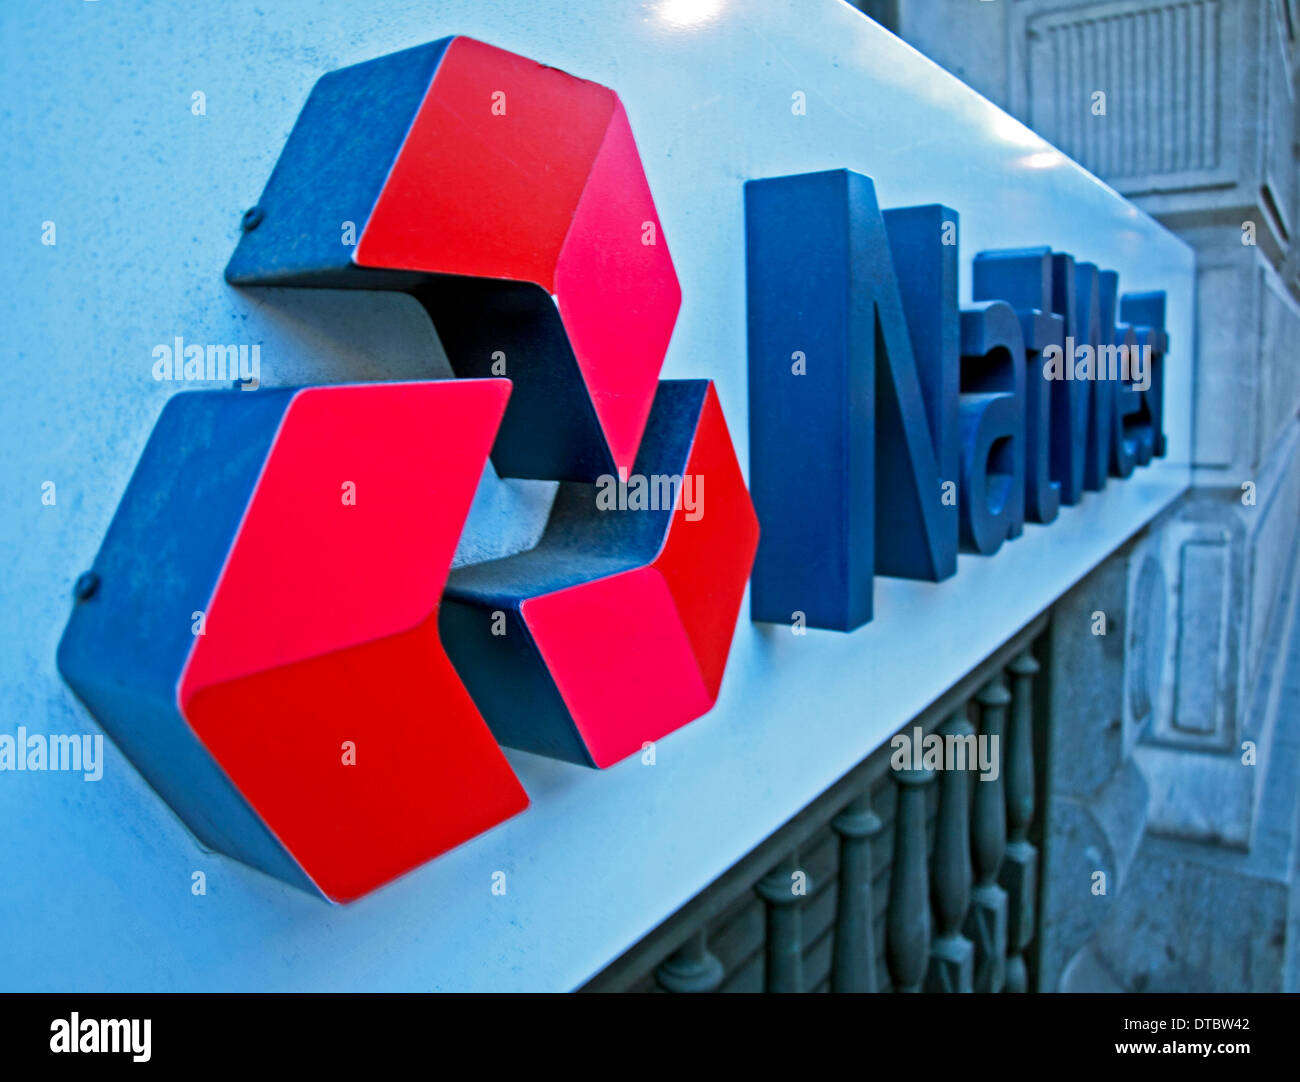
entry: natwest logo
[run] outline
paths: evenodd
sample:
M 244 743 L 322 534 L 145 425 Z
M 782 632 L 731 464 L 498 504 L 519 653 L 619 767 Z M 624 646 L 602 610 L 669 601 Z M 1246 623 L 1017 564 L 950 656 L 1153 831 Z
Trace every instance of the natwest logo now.
M 1164 453 L 1165 295 L 1120 292 L 1118 274 L 1043 246 L 976 254 L 971 305 L 958 307 L 958 212 L 937 204 L 881 210 L 870 178 L 846 169 L 754 180 L 745 187 L 751 501 L 712 380 L 659 380 L 682 298 L 625 108 L 611 89 L 459 36 L 326 74 L 312 90 L 225 272 L 233 286 L 383 290 L 407 293 L 428 313 L 457 379 L 175 394 L 162 412 L 90 572 L 82 576 L 58 659 L 65 678 L 139 769 L 207 845 L 337 902 L 353 899 L 524 809 L 528 800 L 500 745 L 604 768 L 707 712 L 716 702 L 751 565 L 753 620 L 848 631 L 871 619 L 874 574 L 940 581 L 956 573 L 958 551 L 986 555 Z M 499 477 L 554 482 L 555 492 L 541 540 L 524 551 L 460 566 L 457 547 L 489 459 Z M 206 378 L 207 351 L 176 339 L 171 378 Z
M 708 711 L 716 699 L 757 540 L 757 523 L 712 381 L 658 379 L 681 299 L 675 271 L 623 106 L 612 90 L 460 36 L 327 74 L 312 90 L 226 271 L 232 285 L 398 290 L 414 297 L 429 314 L 458 380 L 178 394 L 166 404 L 89 575 L 58 652 L 64 677 L 137 766 L 206 844 L 335 901 L 351 900 L 521 810 L 528 801 L 498 743 L 603 768 Z M 489 456 L 499 476 L 560 482 L 543 537 L 527 552 L 451 570 L 458 540 Z

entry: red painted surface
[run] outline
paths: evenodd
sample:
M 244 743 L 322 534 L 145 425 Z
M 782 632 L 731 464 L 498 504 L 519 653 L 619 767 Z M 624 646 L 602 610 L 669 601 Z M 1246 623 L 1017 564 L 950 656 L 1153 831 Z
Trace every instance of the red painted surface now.
M 206 634 L 197 637 L 177 692 L 181 713 L 251 805 L 326 895 L 341 902 L 356 897 L 523 809 L 526 796 L 441 648 L 436 615 L 447 572 L 509 393 L 509 380 L 477 380 L 311 388 L 298 393 L 289 406 L 206 612 Z M 355 743 L 356 765 L 344 765 L 344 740 Z M 355 484 L 356 505 L 343 502 L 343 482 Z
M 680 290 L 625 110 L 611 90 L 468 38 L 457 37 L 448 47 L 356 247 L 353 260 L 362 266 L 535 282 L 553 295 L 617 468 L 632 468 L 681 300 Z
M 759 525 L 748 490 L 745 485 L 714 386 L 710 384 L 692 446 L 687 473 L 703 480 L 703 516 L 692 522 L 683 507 L 675 513 L 666 542 L 653 564 L 667 581 L 712 699 L 718 694 L 742 600 L 757 549 Z
M 152 475 L 119 512 L 127 528 L 158 533 L 156 576 L 171 590 L 210 592 L 173 614 L 172 635 L 184 638 L 192 609 L 204 608 L 204 633 L 182 643 L 188 654 L 175 683 L 177 724 L 188 725 L 254 813 L 327 898 L 353 900 L 525 808 L 526 796 L 438 638 L 438 615 L 450 565 L 509 398 L 511 381 L 491 379 L 313 387 L 273 398 L 284 413 L 244 508 L 252 466 L 212 457 L 204 491 L 243 517 L 224 555 L 214 546 L 188 548 L 217 528 L 182 499 L 183 515 L 158 516 Z M 350 283 L 420 290 L 424 273 L 534 283 L 551 294 L 615 466 L 633 470 L 681 302 L 680 288 L 624 106 L 610 89 L 460 36 L 447 44 L 388 173 L 351 255 L 357 265 L 415 273 L 395 279 L 343 276 Z M 546 712 L 564 741 L 537 745 L 572 754 L 572 723 L 598 766 L 609 766 L 708 711 L 716 699 L 757 537 L 757 524 L 712 385 L 700 406 L 685 471 L 705 502 L 698 522 L 683 505 L 670 516 L 662 548 L 647 565 L 525 600 L 510 594 L 531 633 L 506 667 L 473 659 L 501 687 L 502 673 L 536 675 L 536 646 L 568 709 Z M 148 777 L 177 748 L 188 777 L 167 778 L 179 811 L 203 838 L 302 884 L 266 847 L 265 839 L 187 740 L 167 743 L 145 730 L 143 767 Z M 510 364 L 557 362 L 561 370 L 529 383 L 529 422 L 557 401 L 574 402 L 572 385 L 550 399 L 557 381 L 575 378 L 550 318 L 528 310 L 547 338 L 542 349 L 520 349 Z M 301 139 L 326 138 L 329 153 L 362 153 L 365 143 L 337 146 L 339 128 L 313 114 L 281 157 L 294 179 L 319 174 L 292 158 Z M 124 732 L 137 723 L 132 693 L 153 701 L 155 684 L 127 672 L 104 698 Z M 483 310 L 507 319 L 517 291 L 487 288 Z M 252 261 L 275 280 L 295 259 L 263 250 Z M 392 101 L 391 86 L 358 96 L 358 112 Z M 211 416 L 228 417 L 250 398 L 212 399 Z M 583 429 L 580 470 L 600 461 Z M 301 233 L 289 225 L 270 242 L 293 245 Z M 335 255 L 319 280 L 337 282 Z M 515 695 L 508 707 L 525 713 L 533 705 Z M 206 429 L 185 454 L 209 447 Z M 366 168 L 363 191 L 372 192 L 376 175 Z M 230 280 L 257 281 L 246 269 Z M 163 428 L 169 442 L 184 425 Z
M 559 310 L 617 466 L 631 470 L 657 387 L 658 377 L 681 303 L 681 291 L 625 111 L 618 100 L 556 268 L 556 292 Z
M 326 896 L 337 903 L 351 901 L 525 809 L 529 800 L 442 650 L 434 614 L 420 628 L 194 692 L 184 709 L 188 721 L 252 806 Z M 343 765 L 343 741 L 356 743 L 356 765 Z
M 656 740 L 708 711 L 716 701 L 742 598 L 757 547 L 758 522 L 738 464 L 716 393 L 711 384 L 700 412 L 688 462 L 698 503 L 690 511 L 680 499 L 663 546 L 651 565 L 524 601 L 523 617 L 596 765 L 604 768 L 640 750 L 644 742 Z
M 606 767 L 641 749 L 643 742 L 656 740 L 709 710 L 712 702 L 664 579 L 652 566 L 626 572 L 528 600 L 521 605 L 525 621 L 597 767 Z
M 554 269 L 615 104 L 612 90 L 466 37 L 456 37 L 448 47 L 356 247 L 353 261 L 364 266 L 532 281 L 554 294 Z M 493 115 L 493 104 L 504 100 L 504 115 Z

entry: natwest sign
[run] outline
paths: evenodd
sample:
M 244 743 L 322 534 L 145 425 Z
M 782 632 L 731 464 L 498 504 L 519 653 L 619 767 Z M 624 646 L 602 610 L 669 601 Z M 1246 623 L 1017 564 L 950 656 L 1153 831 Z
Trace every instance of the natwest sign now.
M 752 182 L 747 191 L 752 505 L 712 381 L 658 379 L 682 296 L 624 107 L 612 90 L 460 36 L 326 74 L 312 90 L 226 271 L 232 285 L 399 290 L 428 312 L 457 379 L 176 394 L 159 419 L 79 597 L 58 653 L 62 674 L 137 767 L 207 845 L 335 901 L 349 901 L 520 811 L 528 800 L 499 745 L 604 768 L 708 711 L 717 698 L 756 548 L 753 618 L 849 629 L 869 618 L 873 572 L 937 579 L 953 574 L 958 547 L 988 554 L 1030 521 L 1049 522 L 1057 506 L 1159 454 L 1163 321 L 1158 297 L 1119 298 L 1114 277 L 1045 250 L 987 254 L 976 259 L 977 306 L 957 311 L 957 214 L 939 206 L 879 212 L 867 178 L 843 171 Z M 500 559 L 452 567 L 466 517 L 489 458 L 499 476 L 558 482 L 545 530 L 536 546 Z M 1148 360 L 1151 378 L 1043 380 L 1041 363 L 1071 337 L 1099 354 L 1116 342 Z

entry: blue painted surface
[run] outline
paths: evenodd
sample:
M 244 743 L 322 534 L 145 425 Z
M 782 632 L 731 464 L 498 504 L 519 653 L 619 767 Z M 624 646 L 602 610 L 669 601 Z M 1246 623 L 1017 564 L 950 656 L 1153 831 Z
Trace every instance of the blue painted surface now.
M 428 313 L 453 370 L 461 378 L 492 378 L 500 373 L 492 371 L 496 355 L 527 360 L 509 367 L 512 391 L 491 458 L 501 477 L 591 482 L 616 470 L 577 360 L 553 298 L 537 284 L 490 279 L 426 275 L 411 291 Z
M 235 291 L 221 279 L 245 209 L 256 201 L 311 88 L 324 72 L 462 32 L 615 87 L 626 105 L 683 289 L 683 306 L 665 364 L 664 378 L 713 378 L 745 468 L 747 412 L 744 180 L 845 167 L 873 177 L 882 206 L 940 204 L 960 209 L 964 252 L 1045 245 L 1118 270 L 1124 292 L 1168 291 L 1167 457 L 1075 503 L 992 558 L 958 556 L 959 573 L 941 584 L 878 578 L 873 622 L 850 635 L 748 624 L 738 627 L 718 706 L 660 744 L 654 768 L 634 759 L 602 772 L 510 752 L 533 802 L 528 812 L 353 905 L 339 909 L 204 849 L 111 745 L 101 782 L 56 773 L 0 776 L 0 988 L 563 988 L 577 985 L 779 826 L 1173 499 L 1186 483 L 1193 304 L 1191 251 L 1033 134 L 842 3 L 798 0 L 701 5 L 507 0 L 236 3 L 114 2 L 0 8 L 1 87 L 14 146 L 3 168 L 14 232 L 0 291 L 0 337 L 8 363 L 0 416 L 0 562 L 0 726 L 52 733 L 100 732 L 58 675 L 54 661 L 75 577 L 90 565 L 164 401 L 182 386 L 152 381 L 150 350 L 178 333 L 197 343 L 260 343 L 265 387 L 423 377 L 446 366 L 424 312 L 411 298 L 358 291 Z M 488 474 L 475 545 L 494 551 L 537 539 L 549 501 Z M 57 246 L 39 244 L 43 221 L 57 222 Z M 193 871 L 206 872 L 208 895 L 191 894 Z M 44 481 L 57 483 L 57 504 L 40 503 Z M 491 894 L 495 871 L 507 873 L 507 895 Z M 960 268 L 959 301 L 970 302 L 967 266 Z M 190 112 L 196 91 L 207 93 L 206 116 Z M 793 92 L 806 94 L 806 115 L 791 113 Z M 1124 308 L 1121 321 L 1151 325 Z
M 751 583 L 752 619 L 790 625 L 801 613 L 809 626 L 849 631 L 871 620 L 876 529 L 874 416 L 876 409 L 876 313 L 870 278 L 873 254 L 867 216 L 876 213 L 876 243 L 884 237 L 867 178 L 845 170 L 750 181 L 745 187 L 748 338 L 750 488 L 761 531 Z
M 979 302 L 961 311 L 962 391 L 959 404 L 962 436 L 962 472 L 959 496 L 961 542 L 965 550 L 988 556 L 998 551 L 1003 542 L 1023 533 L 1026 456 L 1025 368 L 1021 361 L 1024 349 L 1019 320 L 1010 305 L 1001 300 Z
M 183 393 L 169 399 L 152 433 L 92 566 L 100 582 L 93 595 L 75 604 L 57 653 L 59 672 L 145 778 L 206 844 L 310 891 L 315 888 L 248 804 L 180 715 L 176 689 L 194 643 L 194 614 L 207 609 L 227 555 L 294 390 L 269 390 L 253 393 L 240 390 Z
M 243 234 L 225 272 L 232 285 L 340 278 L 353 269 L 350 248 L 342 243 L 344 223 L 350 222 L 359 238 L 450 41 L 449 37 L 324 74 L 313 87 L 256 205 L 259 224 Z
M 569 481 L 559 487 L 545 533 L 535 548 L 512 556 L 460 568 L 451 573 L 438 619 L 443 645 L 496 739 L 504 745 L 592 767 L 594 762 L 521 614 L 525 600 L 651 564 L 664 544 L 673 514 L 671 507 L 636 510 L 599 510 L 596 486 Z M 695 432 L 709 387 L 707 380 L 661 380 L 631 474 L 642 477 L 685 476 Z M 505 614 L 505 632 L 492 630 L 495 613 Z
M 551 295 L 534 283 L 358 267 L 351 259 L 355 249 L 342 242 L 346 223 L 355 239 L 362 233 L 452 38 L 448 37 L 328 72 L 312 88 L 255 207 L 255 226 L 243 233 L 224 273 L 231 284 L 247 288 L 282 286 L 400 291 L 411 294 L 426 310 L 453 370 L 460 378 L 496 378 L 495 358 L 527 358 L 527 363 L 511 365 L 513 388 L 491 457 L 498 474 L 514 478 L 592 481 L 615 468 L 570 341 Z
M 960 463 L 958 392 L 960 383 L 958 294 L 959 224 L 958 212 L 940 204 L 887 210 L 878 217 L 885 229 L 868 237 L 879 333 L 876 361 L 877 393 L 874 423 L 877 460 L 876 489 L 876 573 L 938 582 L 955 574 L 959 531 L 952 505 L 943 502 L 943 482 L 956 478 Z
M 1051 476 L 1060 483 L 1060 497 L 1062 505 L 1071 506 L 1078 504 L 1083 495 L 1087 431 L 1089 420 L 1090 399 L 1087 385 L 1076 381 L 1056 381 L 1052 391 L 1051 437 Z M 1064 320 L 1067 340 L 1086 341 L 1090 330 L 1080 315 L 1081 303 L 1077 286 L 1079 274 L 1075 258 L 1068 253 L 1052 252 L 1052 311 Z
M 1150 345 L 1152 354 L 1152 371 L 1150 387 L 1141 393 L 1142 405 L 1139 418 L 1147 433 L 1140 439 L 1143 444 L 1150 441 L 1155 456 L 1162 456 L 1167 452 L 1163 426 L 1165 390 L 1165 376 L 1164 355 L 1169 345 L 1169 337 L 1166 331 L 1166 296 L 1162 290 L 1145 293 L 1126 294 L 1121 298 L 1120 311 L 1121 318 L 1136 326 L 1145 344 Z
M 943 501 L 943 482 L 958 480 L 958 215 L 947 206 L 931 205 L 880 211 L 871 178 L 844 170 L 752 181 L 746 184 L 751 482 L 762 533 L 753 578 L 753 619 L 783 623 L 798 622 L 829 630 L 851 630 L 871 619 L 872 573 L 937 581 L 955 573 L 958 535 L 956 504 Z
M 1105 487 L 1109 429 L 1109 391 L 1098 381 L 1074 381 L 1084 402 L 1083 442 L 1077 454 L 1083 463 L 1082 488 L 1088 491 L 1099 491 Z M 1076 314 L 1079 332 L 1075 334 L 1076 348 L 1081 344 L 1094 345 L 1102 341 L 1102 307 L 1100 269 L 1095 263 L 1075 260 Z
M 1150 461 L 1150 453 L 1140 456 L 1139 444 L 1144 438 L 1135 432 L 1134 423 L 1141 407 L 1140 393 L 1131 386 L 1131 381 L 1122 379 L 1111 386 L 1112 410 L 1110 419 L 1111 435 L 1109 454 L 1109 468 L 1112 475 L 1124 479 L 1131 476 L 1141 457 L 1145 459 L 1144 464 Z M 1127 357 L 1136 356 L 1139 345 L 1138 333 L 1130 324 L 1115 324 L 1113 343 L 1124 347 Z M 1150 446 L 1149 435 L 1146 442 Z
M 1052 254 L 1046 247 L 977 253 L 972 264 L 972 291 L 975 301 L 1001 299 L 1014 308 L 1020 320 L 1025 356 L 1025 517 L 1032 522 L 1047 524 L 1054 520 L 1060 507 L 1060 482 L 1052 479 L 1050 450 L 1052 382 L 1043 378 L 1041 355 L 1048 345 L 1065 348 L 1065 324 L 1063 318 L 1052 312 Z
M 1108 481 L 1111 449 L 1111 419 L 1113 408 L 1113 381 L 1097 379 L 1091 382 L 1091 407 L 1088 430 L 1084 488 L 1095 491 L 1103 491 Z M 1093 264 L 1080 264 L 1087 269 L 1091 289 L 1095 290 L 1097 313 L 1095 336 L 1089 340 L 1095 349 L 1111 343 L 1115 332 L 1114 320 L 1119 276 L 1113 269 L 1097 267 L 1093 270 Z M 1091 284 L 1095 275 L 1095 285 Z

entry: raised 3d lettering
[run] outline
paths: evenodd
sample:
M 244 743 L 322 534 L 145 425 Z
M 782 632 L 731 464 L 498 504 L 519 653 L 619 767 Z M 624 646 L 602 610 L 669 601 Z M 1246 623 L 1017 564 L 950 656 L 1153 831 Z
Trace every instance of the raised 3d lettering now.
M 1102 491 L 1109 476 L 1126 477 L 1163 450 L 1163 293 L 1119 297 L 1118 274 L 1043 247 L 979 253 L 973 263 L 973 306 L 958 311 L 956 301 L 957 213 L 945 207 L 919 207 L 879 212 L 870 179 L 842 169 L 746 183 L 751 483 L 763 533 L 754 569 L 751 614 L 758 621 L 785 622 L 800 613 L 808 626 L 849 631 L 871 618 L 871 572 L 935 580 L 951 573 L 953 525 L 962 550 L 989 556 L 1023 531 L 1025 521 L 1048 524 L 1087 490 Z M 944 505 L 959 509 L 955 523 Z
M 981 252 L 974 257 L 972 268 L 972 293 L 975 301 L 1003 299 L 1015 309 L 1021 324 L 1025 361 L 1025 520 L 1045 524 L 1055 520 L 1060 506 L 1060 483 L 1051 479 L 1050 440 L 1052 382 L 1044 377 L 1041 358 L 1047 346 L 1064 347 L 1065 325 L 1062 317 L 1051 312 L 1052 284 L 1052 256 L 1049 248 Z
M 750 597 L 753 620 L 786 622 L 802 611 L 809 626 L 848 631 L 870 620 L 873 572 L 936 581 L 955 573 L 958 533 L 956 501 L 944 502 L 944 484 L 958 482 L 958 331 L 956 305 L 956 244 L 944 244 L 944 231 L 956 229 L 956 212 L 935 205 L 880 213 L 871 179 L 847 169 L 746 183 L 747 263 L 749 305 L 751 490 L 763 529 Z M 796 351 L 806 356 L 806 372 L 792 370 L 788 358 Z
M 1165 328 L 1165 293 L 1157 291 L 1137 294 L 1127 294 L 1121 299 L 1120 312 L 1121 318 L 1135 327 L 1142 345 L 1150 346 L 1150 370 L 1146 381 L 1148 386 L 1140 392 L 1140 407 L 1130 421 L 1137 432 L 1139 451 L 1138 458 L 1139 464 L 1147 464 L 1151 456 L 1164 457 L 1167 451 L 1163 425 L 1163 415 L 1165 367 L 1164 359 L 1169 347 L 1169 338 Z
M 962 465 L 959 498 L 962 548 L 983 555 L 992 555 L 1005 540 L 1018 536 L 1023 531 L 1025 492 L 1025 388 L 1024 347 L 1019 318 L 1005 301 L 985 301 L 961 312 L 962 373 L 960 403 L 962 434 Z

